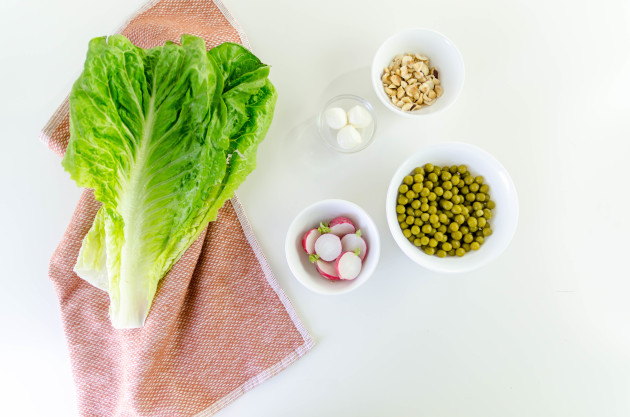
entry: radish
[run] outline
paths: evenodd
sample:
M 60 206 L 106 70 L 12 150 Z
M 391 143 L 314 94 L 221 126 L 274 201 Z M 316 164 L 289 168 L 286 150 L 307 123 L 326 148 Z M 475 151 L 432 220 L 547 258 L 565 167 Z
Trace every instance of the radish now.
M 321 232 L 316 228 L 307 231 L 304 235 L 302 239 L 302 246 L 306 253 L 310 255 L 315 253 L 315 241 L 321 236 Z
M 336 235 L 331 233 L 326 233 L 318 237 L 314 244 L 315 252 L 322 260 L 327 261 L 332 261 L 336 259 L 341 253 L 342 249 L 340 238 Z
M 358 255 L 353 252 L 348 251 L 339 256 L 335 263 L 335 267 L 337 272 L 338 277 L 343 280 L 351 280 L 356 278 L 359 274 L 361 270 L 362 264 L 361 259 Z
M 340 237 L 350 233 L 355 233 L 356 229 L 354 225 L 351 220 L 346 217 L 340 216 L 330 221 L 328 228 L 330 229 L 330 233 L 334 234 Z
M 329 280 L 338 280 L 340 279 L 335 266 L 335 263 L 318 260 L 315 264 L 317 270 L 321 276 Z
M 363 260 L 367 253 L 367 245 L 365 240 L 361 236 L 361 231 L 360 229 L 355 233 L 347 234 L 341 238 L 342 250 L 344 252 L 354 252 L 358 250 L 358 254 L 361 260 Z

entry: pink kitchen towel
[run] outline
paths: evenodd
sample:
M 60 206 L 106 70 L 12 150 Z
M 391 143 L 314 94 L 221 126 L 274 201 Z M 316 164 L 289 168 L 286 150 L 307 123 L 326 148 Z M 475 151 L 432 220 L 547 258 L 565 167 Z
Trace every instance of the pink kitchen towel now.
M 79 278 L 73 270 L 83 238 L 89 229 L 100 206 L 91 190 L 84 190 L 65 234 L 50 263 L 50 275 L 58 295 L 76 385 L 79 412 L 86 416 L 208 416 L 215 413 L 248 390 L 276 374 L 305 354 L 313 345 L 313 341 L 277 282 L 259 246 L 236 195 L 220 210 L 217 220 L 209 226 L 162 280 L 145 326 L 141 329 L 119 330 L 112 328 L 108 315 L 109 302 L 108 295 Z M 209 48 L 226 41 L 237 42 L 249 47 L 246 37 L 220 2 L 207 0 L 163 0 L 149 2 L 118 31 L 143 48 L 163 45 L 166 40 L 177 41 L 184 32 L 205 38 Z M 40 139 L 58 154 L 63 155 L 68 142 L 68 103 L 66 99 L 43 130 Z

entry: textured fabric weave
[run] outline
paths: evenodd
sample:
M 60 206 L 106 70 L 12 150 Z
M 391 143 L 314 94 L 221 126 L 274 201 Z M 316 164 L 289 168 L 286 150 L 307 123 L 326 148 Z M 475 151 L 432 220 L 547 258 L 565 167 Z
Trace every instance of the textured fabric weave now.
M 143 329 L 113 330 L 108 317 L 109 300 L 107 294 L 80 279 L 73 270 L 83 238 L 89 229 L 100 206 L 89 189 L 81 197 L 67 231 L 51 260 L 50 275 L 57 291 L 76 384 L 79 412 L 86 416 L 207 416 L 215 413 L 237 397 L 285 368 L 312 348 L 313 341 L 277 283 L 258 245 L 236 196 L 221 209 L 217 220 L 209 225 L 160 283 L 151 311 Z M 177 41 L 183 33 L 190 33 L 204 38 L 209 48 L 225 41 L 237 42 L 249 46 L 245 37 L 221 3 L 205 0 L 164 0 L 149 2 L 119 30 L 137 45 L 146 48 L 161 45 L 167 40 Z M 56 154 L 63 155 L 68 142 L 68 104 L 66 99 L 42 131 L 41 138 Z

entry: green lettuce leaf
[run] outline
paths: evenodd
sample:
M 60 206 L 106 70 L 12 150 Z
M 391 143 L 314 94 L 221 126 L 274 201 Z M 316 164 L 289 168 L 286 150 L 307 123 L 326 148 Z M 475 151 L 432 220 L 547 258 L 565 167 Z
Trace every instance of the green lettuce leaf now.
M 75 268 L 78 275 L 110 294 L 110 319 L 115 328 L 141 328 L 148 314 L 160 280 L 194 241 L 255 166 L 257 145 L 263 140 L 271 122 L 276 99 L 275 90 L 267 78 L 269 69 L 241 45 L 223 44 L 207 52 L 203 39 L 184 34 L 179 45 L 169 43 L 163 46 L 146 50 L 136 47 L 121 34 L 107 38 L 96 38 L 90 42 L 84 70 L 72 89 L 70 100 L 70 141 L 62 164 L 79 186 L 93 188 L 97 199 L 103 204 L 83 242 Z

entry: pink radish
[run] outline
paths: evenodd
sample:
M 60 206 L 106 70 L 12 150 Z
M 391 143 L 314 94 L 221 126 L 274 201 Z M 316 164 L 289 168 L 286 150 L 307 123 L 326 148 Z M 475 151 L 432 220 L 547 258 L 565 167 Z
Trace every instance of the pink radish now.
M 329 226 L 330 232 L 340 237 L 350 233 L 353 233 L 357 230 L 351 220 L 343 216 L 339 216 L 330 221 Z
M 363 260 L 367 253 L 367 245 L 365 241 L 361 236 L 361 231 L 358 229 L 356 233 L 348 234 L 341 238 L 342 250 L 344 252 L 354 252 L 358 250 L 358 254 L 361 260 Z
M 329 262 L 318 260 L 315 264 L 317 270 L 321 276 L 327 279 L 332 280 L 340 280 L 339 276 L 337 273 L 336 268 L 334 262 Z
M 311 229 L 305 233 L 302 239 L 302 244 L 304 251 L 310 255 L 315 253 L 315 241 L 321 236 L 321 232 L 316 228 Z
M 362 264 L 360 257 L 353 252 L 344 252 L 337 260 L 335 263 L 335 267 L 338 275 L 340 279 L 345 280 L 351 280 L 356 278 L 359 274 L 361 270 Z
M 342 250 L 340 238 L 334 234 L 330 233 L 325 233 L 320 236 L 315 242 L 314 249 L 315 247 L 315 252 L 322 260 L 327 261 L 333 261 L 340 255 Z

